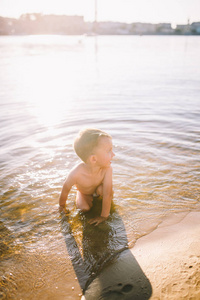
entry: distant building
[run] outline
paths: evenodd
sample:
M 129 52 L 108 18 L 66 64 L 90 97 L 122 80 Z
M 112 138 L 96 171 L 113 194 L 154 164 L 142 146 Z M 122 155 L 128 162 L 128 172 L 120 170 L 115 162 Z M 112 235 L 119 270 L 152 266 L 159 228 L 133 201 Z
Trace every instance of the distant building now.
M 177 25 L 175 29 L 175 33 L 180 34 L 190 34 L 191 32 L 191 28 L 189 24 L 185 25 Z
M 127 23 L 115 22 L 100 22 L 98 23 L 97 32 L 98 34 L 102 34 L 117 35 L 124 35 L 129 34 L 129 27 Z
M 15 30 L 16 20 L 17 19 L 7 18 L 0 17 L 0 35 L 8 35 L 15 34 Z
M 131 33 L 134 34 L 141 34 L 139 35 L 146 34 L 154 34 L 156 31 L 157 26 L 156 24 L 146 23 L 136 22 L 138 23 L 132 23 L 131 29 Z
M 51 15 L 45 15 L 47 16 L 43 16 L 42 22 L 43 20 L 43 27 L 47 33 L 60 34 L 83 34 L 84 32 L 84 18 L 81 16 L 69 16 L 61 15 L 63 16 Z
M 70 16 L 62 15 L 64 16 L 56 15 L 45 15 L 34 13 L 32 14 L 25 14 L 20 17 L 20 19 L 16 19 L 0 18 L 0 34 L 9 34 L 7 35 L 16 34 L 83 34 L 85 31 L 85 24 L 83 16 Z
M 174 32 L 174 30 L 172 28 L 170 23 L 159 23 L 158 25 L 157 23 L 156 31 L 157 33 L 164 34 L 173 34 Z
M 200 34 L 200 22 L 195 22 L 191 24 L 191 29 L 192 33 L 196 34 Z

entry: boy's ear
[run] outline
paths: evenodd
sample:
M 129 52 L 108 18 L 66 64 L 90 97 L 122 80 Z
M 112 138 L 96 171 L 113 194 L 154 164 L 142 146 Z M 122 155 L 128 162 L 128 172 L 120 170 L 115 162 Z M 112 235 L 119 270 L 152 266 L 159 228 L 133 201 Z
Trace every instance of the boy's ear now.
M 96 163 L 97 160 L 95 155 L 91 155 L 90 158 L 90 162 L 92 163 Z

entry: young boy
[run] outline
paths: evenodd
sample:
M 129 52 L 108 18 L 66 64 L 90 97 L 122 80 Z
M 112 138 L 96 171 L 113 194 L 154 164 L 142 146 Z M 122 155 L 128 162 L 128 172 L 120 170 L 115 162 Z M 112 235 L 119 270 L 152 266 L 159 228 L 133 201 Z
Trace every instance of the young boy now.
M 69 193 L 73 185 L 77 187 L 76 204 L 77 208 L 85 212 L 89 211 L 93 205 L 93 197 L 103 196 L 102 205 L 102 210 L 100 216 L 90 220 L 90 224 L 98 225 L 99 224 L 108 218 L 110 211 L 113 192 L 112 187 L 112 172 L 111 161 L 114 156 L 112 145 L 112 139 L 110 135 L 103 131 L 98 129 L 85 129 L 79 133 L 78 137 L 74 140 L 74 148 L 76 153 L 81 159 L 83 161 L 70 171 L 64 184 L 62 190 L 59 200 L 60 209 L 65 211 L 65 204 Z

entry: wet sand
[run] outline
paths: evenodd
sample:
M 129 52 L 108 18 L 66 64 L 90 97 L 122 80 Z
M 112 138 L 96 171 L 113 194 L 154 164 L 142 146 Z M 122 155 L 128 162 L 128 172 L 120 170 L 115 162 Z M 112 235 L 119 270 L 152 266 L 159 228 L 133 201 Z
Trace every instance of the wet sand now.
M 188 299 L 195 300 L 200 299 L 200 212 L 191 212 L 189 213 L 179 213 L 167 218 L 151 233 L 137 240 L 135 246 L 130 250 L 142 270 L 150 282 L 153 291 L 150 299 L 155 300 L 163 300 L 167 299 L 174 300 Z M 81 289 L 71 262 L 69 265 L 69 256 L 64 240 L 57 254 L 43 253 L 42 249 L 24 256 L 21 253 L 18 259 L 17 257 L 14 265 L 10 266 L 9 260 L 4 262 L 3 290 L 0 294 L 1 298 L 16 299 L 22 299 L 26 294 L 26 298 L 39 299 L 57 299 L 61 300 L 66 299 L 81 299 Z
M 195 300 L 200 299 L 200 212 L 191 212 L 187 214 L 179 213 L 170 218 L 168 218 L 158 226 L 158 228 L 146 236 L 139 239 L 131 251 L 151 283 L 153 291 L 151 299 L 168 299 L 172 300 L 188 299 Z

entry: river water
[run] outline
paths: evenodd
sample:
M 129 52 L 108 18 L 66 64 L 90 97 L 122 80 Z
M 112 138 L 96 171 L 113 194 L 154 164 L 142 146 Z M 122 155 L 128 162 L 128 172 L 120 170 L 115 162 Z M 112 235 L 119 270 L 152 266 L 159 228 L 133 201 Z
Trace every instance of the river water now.
M 200 189 L 200 63 L 200 38 L 195 36 L 101 36 L 97 37 L 63 36 L 10 36 L 0 38 L 0 169 L 1 198 L 0 207 L 1 214 L 0 227 L 1 237 L 0 299 L 79 299 L 78 283 L 74 278 L 73 262 L 68 243 L 62 227 L 63 218 L 58 211 L 58 199 L 63 182 L 68 172 L 79 160 L 74 153 L 72 145 L 74 137 L 82 127 L 95 127 L 106 131 L 113 136 L 114 151 L 116 155 L 113 161 L 114 201 L 115 209 L 107 223 L 99 227 L 105 232 L 108 225 L 112 233 L 107 244 L 111 243 L 112 250 L 124 245 L 124 231 L 128 240 L 128 244 L 131 248 L 137 239 L 151 231 L 168 215 L 200 209 L 199 195 Z M 73 188 L 68 201 L 71 214 L 66 224 L 71 225 L 70 230 L 81 254 L 83 251 L 83 216 L 76 211 L 74 204 L 75 192 Z M 101 252 L 102 258 L 106 252 L 106 245 Z M 116 246 L 116 231 L 119 238 Z

